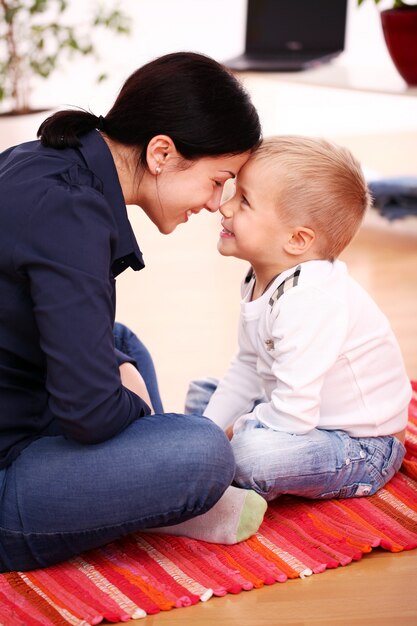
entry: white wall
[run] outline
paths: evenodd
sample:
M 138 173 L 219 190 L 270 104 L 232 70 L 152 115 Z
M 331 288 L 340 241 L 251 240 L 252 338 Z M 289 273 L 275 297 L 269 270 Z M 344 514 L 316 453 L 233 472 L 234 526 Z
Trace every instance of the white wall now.
M 107 33 L 100 42 L 101 64 L 90 58 L 77 58 L 46 81 L 38 81 L 35 86 L 33 101 L 35 106 L 80 106 L 104 115 L 111 105 L 122 83 L 132 71 L 152 58 L 175 50 L 190 50 L 203 52 L 221 61 L 240 53 L 244 46 L 246 11 L 246 0 L 121 0 L 121 7 L 132 17 L 130 37 L 117 37 Z M 314 86 L 292 85 L 278 81 L 274 84 L 268 76 L 257 75 L 248 81 L 247 86 L 259 111 L 265 134 L 289 133 L 319 135 L 336 138 L 340 135 L 361 135 L 365 133 L 394 132 L 417 129 L 416 98 L 385 96 L 343 90 L 318 88 Z M 372 0 L 366 0 L 360 8 L 355 0 L 349 0 L 346 52 L 336 61 L 349 76 L 350 66 L 361 69 L 365 83 L 379 77 L 383 81 L 393 81 L 401 87 L 405 85 L 395 69 L 387 52 L 380 24 L 379 11 Z M 39 124 L 38 118 L 15 139 L 8 139 L 2 131 L 0 139 L 0 148 L 33 137 Z M 97 0 L 71 0 L 70 5 L 73 22 L 80 20 Z M 103 67 L 109 75 L 109 80 L 99 85 L 94 80 Z M 383 0 L 379 6 L 384 7 L 391 0 Z M 114 4 L 113 0 L 106 0 L 108 5 Z M 14 124 L 21 125 L 17 119 Z
M 132 35 L 128 37 L 107 37 L 100 46 L 103 63 L 111 79 L 99 86 L 94 83 L 95 65 L 91 59 L 79 59 L 69 63 L 66 70 L 54 75 L 49 81 L 38 83 L 35 94 L 36 104 L 52 103 L 56 105 L 74 104 L 91 108 L 95 112 L 102 113 L 109 107 L 123 80 L 134 70 L 145 62 L 159 55 L 178 50 L 191 50 L 205 53 L 221 61 L 240 53 L 244 46 L 246 7 L 246 0 L 122 0 L 121 5 L 132 18 Z M 368 0 L 358 9 L 355 0 L 349 0 L 349 6 L 346 50 L 344 57 L 350 63 L 392 69 L 392 64 L 383 41 L 378 12 L 372 0 Z M 71 0 L 71 8 L 75 16 L 83 15 L 94 0 Z

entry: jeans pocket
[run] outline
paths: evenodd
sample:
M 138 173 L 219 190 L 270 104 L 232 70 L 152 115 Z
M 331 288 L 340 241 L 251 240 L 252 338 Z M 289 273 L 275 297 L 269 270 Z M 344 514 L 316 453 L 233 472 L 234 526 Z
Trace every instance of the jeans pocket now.
M 372 493 L 374 493 L 383 487 L 395 474 L 400 469 L 405 453 L 405 446 L 396 438 L 392 436 L 361 439 L 362 448 L 366 451 L 366 463 L 371 481 L 373 485 Z
M 340 499 L 358 497 L 362 497 L 367 496 L 372 494 L 373 488 L 372 483 L 359 483 L 357 482 L 352 484 L 344 486 L 340 489 L 336 491 L 329 492 L 321 494 L 320 498 L 327 499 Z
M 382 486 L 381 473 L 381 466 L 386 454 L 387 447 L 384 438 L 354 438 L 342 431 L 337 433 L 341 444 L 338 451 L 338 462 L 333 479 L 333 489 L 321 493 L 320 498 L 329 499 L 333 498 L 338 499 L 368 496 L 373 494 Z
M 400 469 L 406 450 L 404 445 L 395 437 L 389 438 L 392 439 L 390 452 L 387 456 L 385 461 L 382 465 L 381 473 L 384 478 L 386 482 L 392 478 L 396 472 Z

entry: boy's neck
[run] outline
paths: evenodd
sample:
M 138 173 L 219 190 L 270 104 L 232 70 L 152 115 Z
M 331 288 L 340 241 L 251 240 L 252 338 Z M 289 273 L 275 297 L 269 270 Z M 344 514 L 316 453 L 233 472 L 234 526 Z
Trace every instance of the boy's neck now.
M 301 255 L 292 257 L 285 263 L 281 263 L 270 266 L 257 266 L 252 264 L 255 276 L 255 283 L 251 299 L 254 300 L 262 296 L 276 277 L 282 273 L 297 266 L 302 263 L 312 260 L 318 260 L 323 257 L 314 254 L 310 255 Z
M 262 296 L 276 277 L 283 272 L 292 267 L 293 266 L 288 264 L 288 266 L 275 266 L 267 268 L 263 267 L 257 267 L 253 266 L 255 277 L 255 283 L 254 288 L 252 294 L 252 301 Z

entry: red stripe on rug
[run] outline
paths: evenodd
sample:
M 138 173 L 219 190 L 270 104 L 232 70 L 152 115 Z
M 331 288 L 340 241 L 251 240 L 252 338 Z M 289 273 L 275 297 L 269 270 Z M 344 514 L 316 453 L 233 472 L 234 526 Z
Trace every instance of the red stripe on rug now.
M 25 609 L 20 606 L 20 603 L 15 601 L 16 599 L 11 592 L 8 596 L 0 592 L 0 624 L 3 626 L 25 626 L 28 624 L 27 619 L 27 607 Z M 38 620 L 32 613 L 31 618 L 30 626 L 44 626 L 45 622 Z
M 25 573 L 0 574 L 0 625 L 5 626 L 77 626 L 100 623 L 103 619 L 112 622 L 127 621 L 149 614 L 192 605 L 213 595 L 221 596 L 309 575 L 350 563 L 379 546 L 392 552 L 417 548 L 417 400 L 415 395 L 410 404 L 409 423 L 406 435 L 406 455 L 400 472 L 378 493 L 370 497 L 341 500 L 313 501 L 287 496 L 282 497 L 270 504 L 259 532 L 248 540 L 235 546 L 216 545 L 185 538 L 147 533 L 136 533 L 58 565 Z
M 20 594 L 25 605 L 30 605 L 30 610 L 27 611 L 26 622 L 28 626 L 32 626 L 32 617 L 33 613 L 41 614 L 45 619 L 44 623 L 59 626 L 66 626 L 71 622 L 64 618 L 53 606 L 51 597 L 44 598 L 39 589 L 29 584 L 29 580 L 25 574 L 19 573 L 12 573 L 10 574 L 3 574 L 10 586 L 19 594 Z

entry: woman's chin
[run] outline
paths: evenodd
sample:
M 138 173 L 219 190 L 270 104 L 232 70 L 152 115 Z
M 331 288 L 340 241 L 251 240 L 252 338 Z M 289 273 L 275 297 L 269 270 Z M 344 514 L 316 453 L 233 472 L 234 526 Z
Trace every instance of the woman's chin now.
M 157 227 L 160 233 L 164 235 L 168 235 L 172 233 L 176 228 L 179 224 L 168 224 L 165 223 L 161 224 L 156 224 Z

